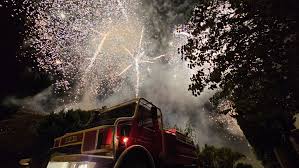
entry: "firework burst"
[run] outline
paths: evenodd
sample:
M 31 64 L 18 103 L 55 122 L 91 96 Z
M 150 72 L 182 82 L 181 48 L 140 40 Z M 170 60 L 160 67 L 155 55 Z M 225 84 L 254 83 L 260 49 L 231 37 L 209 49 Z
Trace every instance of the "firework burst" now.
M 47 0 L 37 2 L 31 1 L 23 1 L 21 11 L 26 13 L 26 18 L 28 27 L 24 44 L 24 48 L 30 50 L 23 56 L 36 61 L 39 70 L 48 73 L 54 81 L 54 89 L 56 93 L 65 93 L 76 100 L 73 101 L 78 102 L 87 97 L 105 97 L 114 92 L 118 91 L 125 82 L 129 82 L 136 97 L 139 96 L 140 89 L 143 79 L 142 75 L 147 64 L 152 64 L 165 55 L 163 55 L 153 58 L 147 56 L 146 46 L 150 43 L 146 36 L 142 16 L 138 16 L 135 11 L 141 3 L 134 0 L 119 0 L 103 1 L 93 0 L 89 1 L 71 0 Z M 15 0 L 10 0 L 13 4 L 17 4 Z M 130 69 L 134 69 L 129 74 Z

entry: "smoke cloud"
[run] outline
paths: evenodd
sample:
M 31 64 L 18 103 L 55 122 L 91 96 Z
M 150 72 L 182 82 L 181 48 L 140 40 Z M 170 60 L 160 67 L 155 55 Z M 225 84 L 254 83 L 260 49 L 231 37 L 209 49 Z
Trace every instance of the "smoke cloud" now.
M 19 98 L 11 96 L 12 97 L 8 97 L 2 102 L 2 106 L 11 107 L 18 107 L 22 109 L 23 111 L 27 111 L 33 113 L 39 113 L 46 114 L 50 111 L 55 109 L 52 108 L 56 106 L 55 104 L 52 104 L 56 102 L 56 101 L 53 95 L 52 88 L 52 86 L 33 96 L 29 96 L 24 98 Z

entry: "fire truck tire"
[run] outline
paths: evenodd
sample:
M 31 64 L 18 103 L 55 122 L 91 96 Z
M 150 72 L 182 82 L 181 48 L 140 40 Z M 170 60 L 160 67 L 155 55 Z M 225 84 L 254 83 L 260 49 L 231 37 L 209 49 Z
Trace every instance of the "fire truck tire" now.
M 149 164 L 148 163 L 148 162 L 145 157 L 141 156 L 131 156 L 127 159 L 123 161 L 125 162 L 119 167 L 122 168 L 150 168 Z
M 128 149 L 122 153 L 115 165 L 114 168 L 155 168 L 154 162 L 152 157 L 148 151 L 143 147 L 138 145 L 139 146 L 135 145 L 137 146 L 132 146 Z

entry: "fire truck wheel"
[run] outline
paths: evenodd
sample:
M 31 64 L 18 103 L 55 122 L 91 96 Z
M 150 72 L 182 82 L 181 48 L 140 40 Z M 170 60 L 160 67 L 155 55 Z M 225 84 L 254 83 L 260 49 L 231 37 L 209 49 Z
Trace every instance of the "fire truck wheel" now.
M 150 168 L 149 164 L 146 158 L 147 157 L 141 156 L 133 155 L 135 156 L 131 156 L 124 160 L 124 162 L 121 166 L 121 168 Z

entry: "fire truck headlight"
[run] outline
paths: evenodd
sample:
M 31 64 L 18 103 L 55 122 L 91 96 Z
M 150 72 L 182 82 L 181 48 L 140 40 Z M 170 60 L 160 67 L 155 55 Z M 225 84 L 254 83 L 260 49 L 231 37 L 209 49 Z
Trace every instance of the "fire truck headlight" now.
M 78 168 L 94 168 L 96 164 L 95 162 L 49 162 L 47 168 L 71 168 L 75 167 Z
M 78 168 L 88 168 L 88 163 L 80 163 L 78 166 Z
M 49 162 L 47 166 L 47 168 L 68 168 L 70 164 L 71 163 L 65 162 Z

